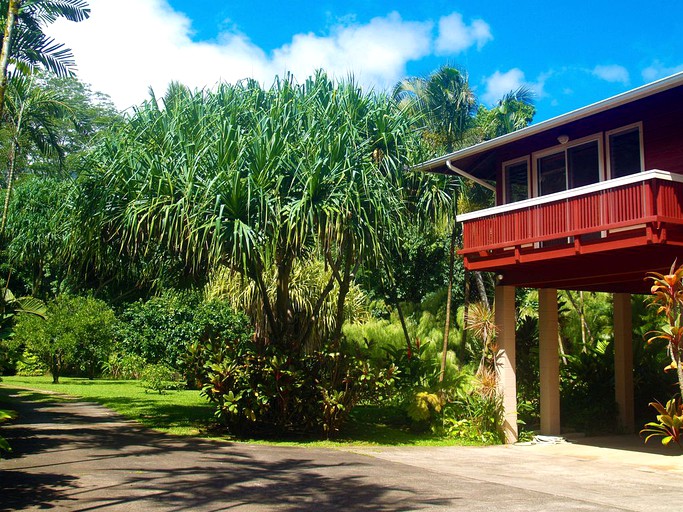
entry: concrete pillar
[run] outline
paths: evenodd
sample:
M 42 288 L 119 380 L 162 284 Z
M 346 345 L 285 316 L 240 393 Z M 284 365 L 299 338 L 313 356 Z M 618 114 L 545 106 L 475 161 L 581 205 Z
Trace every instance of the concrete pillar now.
M 620 430 L 625 433 L 632 433 L 634 429 L 634 405 L 632 323 L 631 296 L 627 293 L 615 293 L 613 296 L 614 318 L 615 397 L 618 408 L 618 425 Z
M 559 330 L 558 319 L 557 289 L 539 289 L 539 355 L 540 377 L 540 400 L 541 434 L 548 435 L 560 435 L 560 383 L 558 341 Z
M 516 320 L 515 297 L 515 288 L 511 286 L 497 286 L 495 292 L 495 322 L 498 329 L 498 333 L 496 338 L 499 351 L 496 360 L 499 391 L 503 396 L 504 419 L 503 426 L 507 443 L 516 443 L 518 436 L 517 424 L 516 373 L 516 361 L 515 340 Z

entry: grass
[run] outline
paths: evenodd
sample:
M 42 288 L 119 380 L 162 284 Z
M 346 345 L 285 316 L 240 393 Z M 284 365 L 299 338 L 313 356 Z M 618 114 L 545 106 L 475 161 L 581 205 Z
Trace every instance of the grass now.
M 101 404 L 147 427 L 166 433 L 180 436 L 217 437 L 232 441 L 244 441 L 269 444 L 336 448 L 352 446 L 412 445 L 417 446 L 437 446 L 460 445 L 464 442 L 441 437 L 430 433 L 416 433 L 407 427 L 399 410 L 389 406 L 357 406 L 344 428 L 334 440 L 322 440 L 318 438 L 256 439 L 240 439 L 215 433 L 213 417 L 214 407 L 195 390 L 170 391 L 163 394 L 148 392 L 136 381 L 131 381 L 73 378 L 60 378 L 60 384 L 53 384 L 51 377 L 28 377 L 12 376 L 2 378 L 0 385 L 0 408 L 11 408 L 12 398 L 8 395 L 18 393 L 22 400 L 41 401 L 71 400 L 81 398 Z

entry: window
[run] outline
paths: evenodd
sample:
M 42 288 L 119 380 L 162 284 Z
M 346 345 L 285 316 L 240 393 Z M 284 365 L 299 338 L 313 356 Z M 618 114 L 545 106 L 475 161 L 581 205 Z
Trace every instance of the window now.
M 599 182 L 600 180 L 600 165 L 598 141 L 594 141 L 572 147 L 567 149 L 569 188 L 574 188 Z
M 609 155 L 609 163 L 611 178 L 616 178 L 640 172 L 643 170 L 643 161 L 640 124 L 613 131 L 608 133 Z
M 528 163 L 528 158 L 503 164 L 505 189 L 504 190 L 504 203 L 511 203 L 523 200 L 529 198 L 529 186 Z
M 599 140 L 593 136 L 593 140 L 579 141 L 561 149 L 555 148 L 549 151 L 545 151 L 536 157 L 536 170 L 538 182 L 538 195 L 541 196 L 558 192 L 599 182 L 601 178 L 601 153 Z

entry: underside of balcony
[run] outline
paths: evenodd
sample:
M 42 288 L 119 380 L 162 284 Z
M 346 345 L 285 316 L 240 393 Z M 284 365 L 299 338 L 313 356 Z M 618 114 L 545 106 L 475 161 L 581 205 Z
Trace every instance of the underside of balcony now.
M 647 293 L 649 286 L 645 278 L 648 272 L 666 272 L 676 259 L 683 264 L 683 177 L 663 171 L 649 171 L 622 178 L 460 216 L 463 226 L 463 248 L 460 252 L 468 269 L 496 272 L 500 284 L 515 286 L 615 292 Z

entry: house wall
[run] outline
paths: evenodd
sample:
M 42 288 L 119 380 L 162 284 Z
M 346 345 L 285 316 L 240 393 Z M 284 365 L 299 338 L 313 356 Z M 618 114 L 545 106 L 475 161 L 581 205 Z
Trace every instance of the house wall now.
M 562 148 L 557 139 L 561 135 L 568 135 L 570 142 L 600 133 L 602 138 L 603 158 L 603 169 L 607 170 L 607 149 L 606 132 L 635 123 L 642 123 L 642 132 L 644 155 L 644 170 L 657 169 L 683 174 L 683 96 L 683 86 L 615 108 L 526 138 L 496 149 L 489 157 L 495 168 L 497 190 L 496 197 L 498 205 L 503 203 L 503 163 L 553 147 Z

